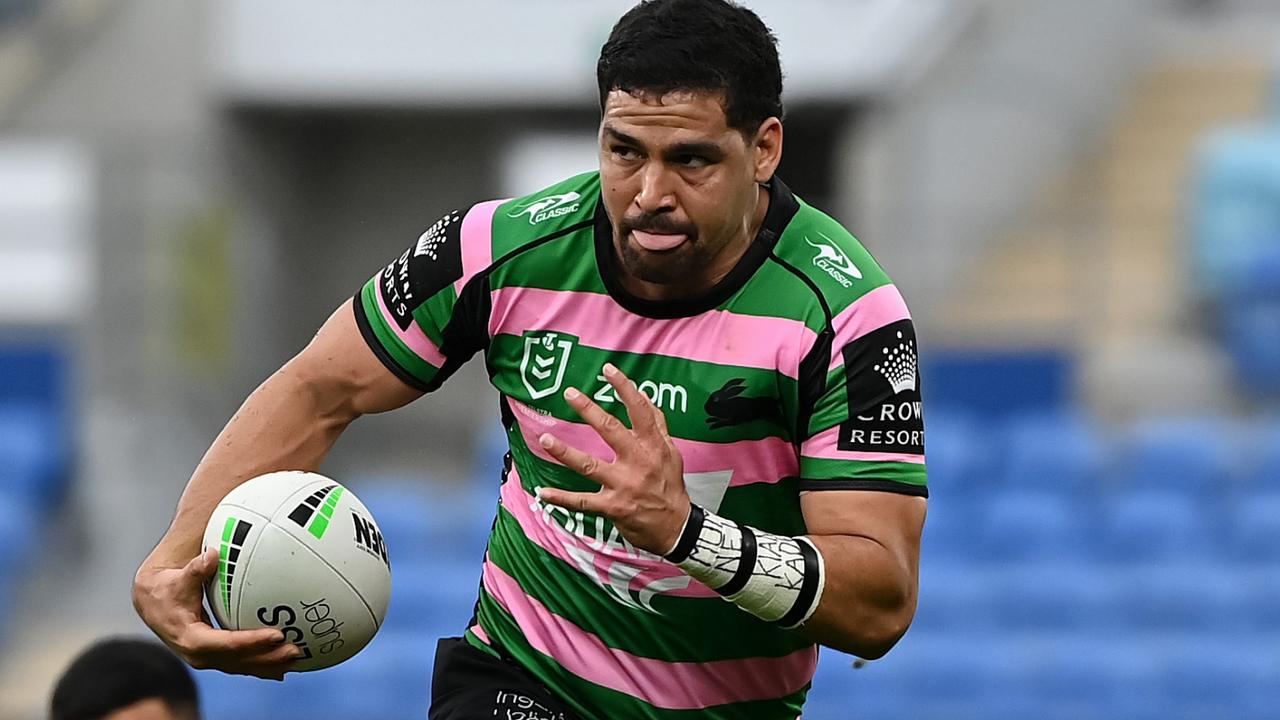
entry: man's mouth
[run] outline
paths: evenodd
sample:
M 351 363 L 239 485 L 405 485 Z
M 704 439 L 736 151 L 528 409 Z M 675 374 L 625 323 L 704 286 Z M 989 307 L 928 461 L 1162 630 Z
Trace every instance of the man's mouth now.
M 637 244 L 645 250 L 656 252 L 670 250 L 680 245 L 689 237 L 685 234 L 654 233 L 635 229 L 631 233 Z

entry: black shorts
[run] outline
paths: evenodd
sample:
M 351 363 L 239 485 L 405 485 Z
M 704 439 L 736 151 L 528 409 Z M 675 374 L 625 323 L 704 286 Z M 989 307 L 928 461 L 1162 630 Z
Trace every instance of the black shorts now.
M 428 720 L 580 720 L 553 697 L 549 690 L 513 661 L 497 658 L 472 646 L 461 638 L 444 638 L 438 642 L 432 681 L 432 700 L 428 715 Z

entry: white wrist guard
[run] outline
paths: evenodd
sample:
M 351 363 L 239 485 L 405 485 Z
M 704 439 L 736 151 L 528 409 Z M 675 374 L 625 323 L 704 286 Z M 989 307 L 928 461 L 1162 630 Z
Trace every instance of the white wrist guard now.
M 690 575 L 713 589 L 727 600 L 762 619 L 789 628 L 797 627 L 807 621 L 819 604 L 825 583 L 825 568 L 821 554 L 808 538 L 780 536 L 753 529 L 706 511 L 694 504 L 676 546 L 664 557 Z

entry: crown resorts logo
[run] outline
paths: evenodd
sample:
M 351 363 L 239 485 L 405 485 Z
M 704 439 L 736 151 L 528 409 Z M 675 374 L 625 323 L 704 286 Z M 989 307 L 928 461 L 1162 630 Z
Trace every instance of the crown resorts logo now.
M 219 563 L 218 574 L 219 592 L 227 617 L 231 618 L 231 598 L 235 571 L 240 553 L 248 534 L 252 527 L 251 523 L 230 516 L 226 519 L 219 549 Z
M 438 249 L 448 238 L 445 231 L 452 225 L 460 221 L 459 214 L 456 210 L 438 220 L 421 235 L 417 241 L 414 253 L 414 257 L 426 255 L 432 260 L 438 260 Z
M 343 493 L 343 488 L 335 484 L 324 487 L 310 495 L 289 514 L 288 518 L 318 539 L 322 539 L 329 525 L 338 502 Z
M 533 225 L 539 224 L 545 220 L 569 214 L 578 211 L 581 206 L 580 200 L 582 196 L 576 190 L 565 193 L 546 196 L 519 207 L 514 211 L 508 214 L 508 217 L 517 218 L 527 215 L 529 223 Z
M 905 340 L 902 332 L 898 331 L 896 335 L 899 342 L 896 347 L 886 347 L 882 349 L 884 357 L 879 364 L 874 365 L 874 370 L 878 371 L 889 383 L 895 394 L 910 390 L 915 390 L 917 383 L 917 368 L 918 362 L 913 340 Z

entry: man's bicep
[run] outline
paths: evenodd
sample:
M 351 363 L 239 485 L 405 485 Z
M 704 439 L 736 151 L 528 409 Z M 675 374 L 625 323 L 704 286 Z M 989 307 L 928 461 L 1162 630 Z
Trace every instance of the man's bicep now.
M 423 395 L 423 391 L 408 384 L 377 357 L 358 329 L 352 300 L 348 300 L 329 317 L 306 348 L 285 367 L 286 372 L 295 373 L 312 387 L 338 395 L 358 414 L 378 413 L 402 407 Z
M 808 535 L 842 535 L 867 537 L 887 546 L 918 555 L 921 535 L 927 509 L 927 499 L 898 493 L 857 490 L 826 490 L 801 493 L 801 509 Z
M 918 580 L 921 539 L 927 508 L 927 498 L 896 493 L 858 490 L 840 491 L 829 490 L 801 493 L 801 508 L 808 535 L 817 538 L 821 549 L 821 538 L 863 538 L 883 547 L 905 585 L 901 586 L 909 595 L 914 595 Z M 853 567 L 849 570 L 859 575 L 859 568 Z

